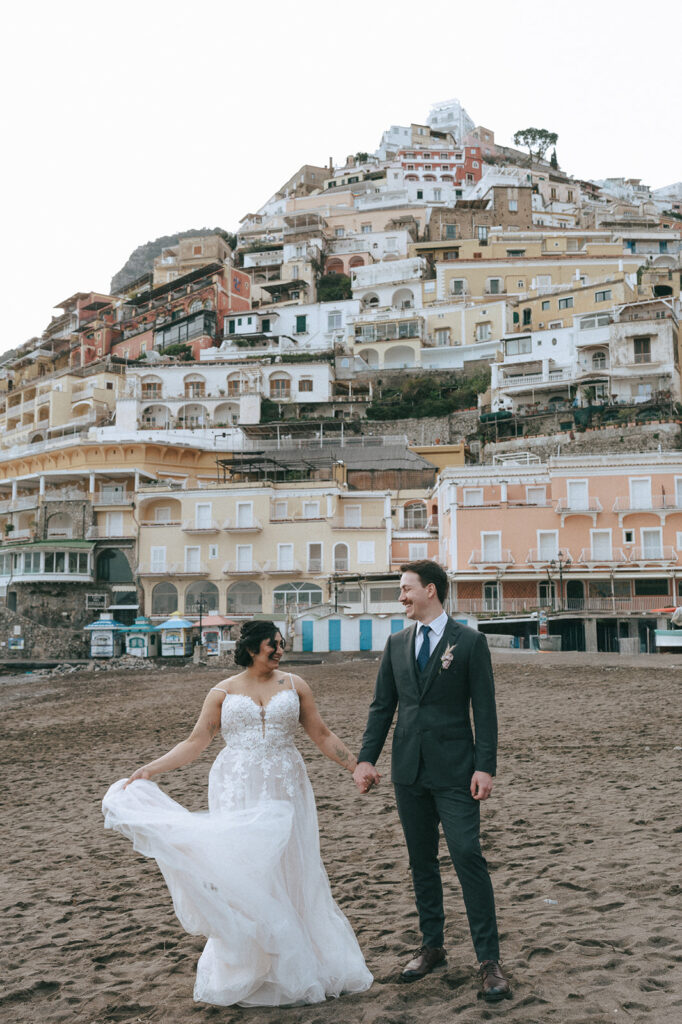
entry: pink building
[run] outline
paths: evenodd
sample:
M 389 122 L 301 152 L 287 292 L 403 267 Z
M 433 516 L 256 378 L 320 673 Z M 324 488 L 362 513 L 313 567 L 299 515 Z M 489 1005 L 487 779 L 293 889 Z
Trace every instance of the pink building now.
M 503 463 L 443 469 L 434 494 L 440 510 L 440 559 L 452 578 L 453 607 L 481 617 L 483 629 L 528 638 L 538 632 L 538 617 L 549 616 L 549 633 L 561 636 L 564 649 L 617 650 L 621 639 L 639 639 L 642 649 L 653 649 L 652 630 L 665 626 L 667 616 L 660 610 L 682 604 L 682 452 L 667 452 L 556 457 L 543 464 L 533 455 L 503 456 Z

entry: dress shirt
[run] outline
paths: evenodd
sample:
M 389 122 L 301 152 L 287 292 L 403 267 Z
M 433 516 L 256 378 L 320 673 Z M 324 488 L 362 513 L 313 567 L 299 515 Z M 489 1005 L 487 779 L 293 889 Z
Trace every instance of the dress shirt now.
M 432 654 L 441 639 L 448 620 L 447 612 L 443 611 L 437 618 L 429 623 L 424 623 L 417 620 L 417 634 L 415 644 L 415 658 L 417 658 L 423 642 L 423 636 L 421 633 L 421 627 L 427 624 L 431 632 L 428 634 L 429 646 L 429 654 Z

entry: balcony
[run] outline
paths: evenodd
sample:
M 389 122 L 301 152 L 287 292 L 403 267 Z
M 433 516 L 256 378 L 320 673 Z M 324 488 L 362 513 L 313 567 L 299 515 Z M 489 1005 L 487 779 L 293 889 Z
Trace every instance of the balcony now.
M 480 570 L 490 566 L 507 566 L 516 564 L 512 552 L 508 549 L 499 549 L 496 551 L 490 552 L 479 550 L 473 550 L 467 562 Z
M 245 270 L 250 269 L 268 266 L 275 266 L 283 264 L 284 259 L 282 249 L 269 252 L 243 252 L 244 259 L 243 266 Z
M 530 549 L 526 558 L 526 563 L 536 565 L 546 566 L 553 562 L 557 562 L 559 558 L 559 552 L 555 551 L 551 553 L 544 552 L 540 549 Z M 562 567 L 567 568 L 573 561 L 570 551 L 561 548 Z
M 13 499 L 12 498 L 6 499 L 0 502 L 0 513 L 6 513 L 12 511 L 20 511 L 30 509 L 37 508 L 39 504 L 39 496 L 37 491 L 35 495 L 18 497 Z
M 178 519 L 170 519 L 166 520 L 142 520 L 140 523 L 140 527 L 158 528 L 169 527 L 177 527 L 182 525 L 182 521 Z
M 245 533 L 262 531 L 263 525 L 259 519 L 253 518 L 247 522 L 240 522 L 234 519 L 228 518 L 222 524 L 221 528 L 223 531 Z
M 572 372 L 566 370 L 552 372 L 548 374 L 538 373 L 513 376 L 503 375 L 498 383 L 498 388 L 506 391 L 511 389 L 530 390 L 555 388 L 557 384 L 570 384 L 575 380 Z
M 347 521 L 344 517 L 335 517 L 328 521 L 334 530 L 384 530 L 384 519 L 375 517 L 356 522 Z
M 45 502 L 58 501 L 83 500 L 88 500 L 90 496 L 89 492 L 76 487 L 68 487 L 60 489 L 53 489 L 45 492 L 43 498 Z
M 117 539 L 134 539 L 136 535 L 133 525 L 127 526 L 123 525 L 119 531 L 93 526 L 86 531 L 86 539 L 90 540 Z
M 47 532 L 47 540 L 58 539 L 72 539 L 74 535 L 72 527 L 48 527 Z
M 29 540 L 33 538 L 35 530 L 29 528 L 27 529 L 15 529 L 5 535 L 4 539 L 6 543 Z
M 208 575 L 209 571 L 206 565 L 202 563 L 191 564 L 175 563 L 152 564 L 150 563 L 140 563 L 136 570 L 136 574 L 140 576 L 162 576 L 166 575 L 179 576 L 197 576 Z
M 223 573 L 230 576 L 237 575 L 241 576 L 258 575 L 262 574 L 265 570 L 263 564 L 256 562 L 242 563 L 234 561 L 226 562 L 222 569 Z
M 682 511 L 682 494 L 662 494 L 639 498 L 634 498 L 630 496 L 617 497 L 612 510 L 618 514 L 618 523 L 621 527 L 624 517 L 628 515 L 643 514 L 649 513 L 658 516 L 661 524 L 665 523 L 666 518 L 669 514 Z
M 657 547 L 652 546 L 634 547 L 629 551 L 629 563 L 652 564 L 650 563 L 665 564 L 679 561 L 675 547 L 662 545 Z
M 665 605 L 666 597 L 636 596 L 638 597 L 567 598 L 564 603 L 563 612 L 608 614 L 612 615 L 640 613 L 649 613 Z M 457 599 L 456 608 L 458 612 L 472 614 L 518 615 L 536 614 L 541 604 L 538 598 L 478 598 L 476 599 Z M 555 597 L 555 607 L 550 610 L 556 614 L 558 601 Z
M 273 561 L 266 561 L 263 566 L 263 571 L 272 574 L 297 575 L 304 571 L 301 565 L 298 561 L 293 561 L 286 564 Z
M 94 507 L 107 506 L 120 506 L 133 504 L 135 497 L 134 492 L 126 491 L 114 491 L 110 493 L 103 493 L 101 491 L 93 496 L 92 501 Z
M 614 565 L 628 563 L 628 557 L 622 548 L 614 548 L 607 554 L 599 553 L 590 548 L 585 548 L 581 550 L 578 562 L 592 567 L 595 565 Z
M 593 524 L 596 528 L 596 520 L 599 513 L 603 512 L 603 507 L 598 498 L 577 498 L 573 499 L 568 497 L 558 499 L 555 505 L 555 512 L 560 515 L 562 528 L 566 518 L 570 516 L 588 516 L 592 518 Z
M 316 559 L 312 558 L 308 560 L 307 571 L 311 573 L 321 573 L 323 566 L 321 559 Z
M 182 530 L 187 533 L 204 534 L 213 534 L 219 532 L 220 528 L 217 522 L 213 520 L 209 520 L 205 522 L 198 522 L 195 520 L 186 520 L 182 522 Z

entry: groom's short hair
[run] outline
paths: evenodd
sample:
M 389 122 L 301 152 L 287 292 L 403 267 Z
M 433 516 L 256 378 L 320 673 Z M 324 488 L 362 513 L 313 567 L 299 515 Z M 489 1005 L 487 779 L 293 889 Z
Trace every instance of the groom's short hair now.
M 412 572 L 416 574 L 420 579 L 422 586 L 426 587 L 430 583 L 434 584 L 439 601 L 443 604 L 446 598 L 448 589 L 448 584 L 447 575 L 445 571 L 440 565 L 433 561 L 428 559 L 423 559 L 406 563 L 400 566 L 401 573 Z

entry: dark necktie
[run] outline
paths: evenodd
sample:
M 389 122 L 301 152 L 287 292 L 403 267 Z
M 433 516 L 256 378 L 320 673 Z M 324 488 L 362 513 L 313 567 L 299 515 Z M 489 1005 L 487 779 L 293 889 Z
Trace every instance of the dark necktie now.
M 431 628 L 427 625 L 422 625 L 421 630 L 422 643 L 416 659 L 419 670 L 423 672 L 428 662 L 430 654 L 430 648 L 429 633 L 431 632 Z

